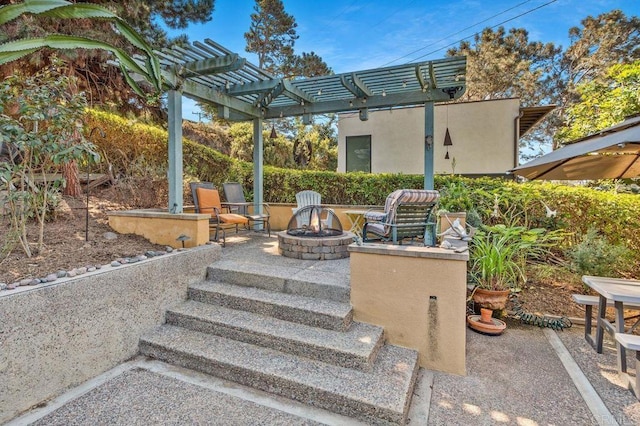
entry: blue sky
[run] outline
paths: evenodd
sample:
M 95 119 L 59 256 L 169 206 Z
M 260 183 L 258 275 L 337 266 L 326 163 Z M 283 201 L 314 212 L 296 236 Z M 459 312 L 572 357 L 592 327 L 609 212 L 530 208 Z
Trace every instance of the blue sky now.
M 284 0 L 285 10 L 296 19 L 299 38 L 295 45 L 296 53 L 315 51 L 337 73 L 347 72 L 445 57 L 447 45 L 457 46 L 462 38 L 467 38 L 486 27 L 502 25 L 506 28 L 521 27 L 527 30 L 531 41 L 553 42 L 566 48 L 569 44 L 568 29 L 579 25 L 582 18 L 593 16 L 619 8 L 628 16 L 640 16 L 640 0 L 460 0 L 437 1 L 425 0 Z M 186 33 L 192 42 L 209 38 L 257 64 L 255 56 L 244 51 L 245 45 L 244 33 L 248 30 L 255 0 L 216 0 L 213 19 L 206 24 L 196 25 L 172 34 Z M 185 99 L 183 113 L 185 119 L 197 120 L 195 103 Z

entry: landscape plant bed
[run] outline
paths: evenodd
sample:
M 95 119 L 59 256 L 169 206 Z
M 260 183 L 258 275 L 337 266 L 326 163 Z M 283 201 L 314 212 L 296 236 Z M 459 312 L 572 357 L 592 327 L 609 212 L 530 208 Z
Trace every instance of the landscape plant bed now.
M 148 251 L 164 251 L 167 247 L 151 243 L 141 236 L 130 234 L 116 234 L 116 239 L 108 239 L 114 235 L 104 235 L 113 232 L 108 225 L 107 211 L 124 209 L 128 207 L 111 200 L 112 190 L 108 189 L 90 197 L 89 210 L 88 241 L 85 242 L 86 200 L 66 197 L 56 214 L 56 218 L 46 223 L 44 235 L 45 250 L 28 258 L 18 245 L 8 254 L 3 252 L 0 261 L 0 283 L 10 284 L 24 279 L 45 277 L 60 270 L 68 271 L 76 268 L 111 264 L 114 260 L 142 255 Z M 29 235 L 36 235 L 36 224 L 30 224 L 28 228 Z M 2 217 L 2 228 L 8 229 L 8 217 Z
M 105 233 L 113 232 L 108 225 L 107 210 L 122 210 L 139 207 L 153 207 L 147 202 L 142 206 L 124 204 L 121 200 L 132 197 L 122 197 L 117 188 L 112 187 L 98 190 L 89 197 L 89 212 L 88 241 L 85 241 L 85 199 L 65 197 L 62 205 L 56 213 L 56 218 L 46 223 L 45 232 L 45 251 L 28 259 L 17 245 L 8 256 L 4 255 L 0 261 L 0 283 L 8 284 L 28 278 L 42 277 L 60 270 L 66 270 L 93 265 L 106 265 L 120 258 L 134 257 L 149 251 L 165 251 L 166 247 L 151 243 L 142 237 L 133 234 L 123 235 L 118 234 L 116 239 L 105 239 Z M 546 279 L 543 283 L 531 279 L 518 295 L 525 312 L 582 318 L 585 311 L 571 300 L 571 293 L 583 293 L 582 285 Z M 3 218 L 3 227 L 8 227 L 7 219 Z

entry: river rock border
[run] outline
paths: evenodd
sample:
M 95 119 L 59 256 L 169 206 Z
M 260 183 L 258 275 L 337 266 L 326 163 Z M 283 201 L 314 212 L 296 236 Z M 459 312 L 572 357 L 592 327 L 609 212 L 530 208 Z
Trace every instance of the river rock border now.
M 105 266 L 118 267 L 127 264 L 131 264 L 176 251 L 183 251 L 186 249 L 175 249 L 168 246 L 162 251 L 154 251 L 148 250 L 143 254 L 131 257 L 120 257 L 114 260 L 110 264 L 104 265 L 89 265 L 75 268 L 68 271 L 62 269 L 45 275 L 41 277 L 26 277 L 11 283 L 6 283 L 0 282 L 0 291 L 7 290 L 14 290 L 19 288 L 17 287 L 36 286 L 42 284 L 46 284 L 54 282 L 62 278 L 71 278 L 102 269 Z

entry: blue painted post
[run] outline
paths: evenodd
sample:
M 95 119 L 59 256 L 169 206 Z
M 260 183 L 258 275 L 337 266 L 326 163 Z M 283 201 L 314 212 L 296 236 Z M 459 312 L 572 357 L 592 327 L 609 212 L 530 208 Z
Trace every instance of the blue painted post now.
M 254 182 L 253 187 L 254 209 L 255 213 L 262 213 L 263 194 L 263 158 L 264 144 L 262 131 L 263 121 L 260 117 L 253 120 L 253 135 L 254 143 L 253 156 Z M 255 222 L 256 229 L 261 229 L 263 225 L 261 222 Z
M 434 189 L 434 102 L 425 102 L 425 137 L 424 160 L 424 189 L 430 190 Z
M 174 90 L 169 90 L 167 98 L 168 106 L 168 133 L 169 137 L 168 146 L 168 159 L 169 163 L 168 172 L 168 189 L 169 203 L 168 208 L 170 213 L 183 213 L 183 188 L 182 184 L 183 178 L 183 163 L 182 140 L 182 92 Z

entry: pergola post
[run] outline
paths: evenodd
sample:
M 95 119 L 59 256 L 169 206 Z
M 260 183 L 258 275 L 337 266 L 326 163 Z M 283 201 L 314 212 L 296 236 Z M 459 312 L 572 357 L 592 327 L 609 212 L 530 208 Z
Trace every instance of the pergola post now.
M 263 121 L 260 117 L 253 119 L 253 138 L 254 142 L 253 155 L 253 169 L 254 179 L 253 188 L 254 210 L 257 214 L 262 213 L 262 205 L 264 197 L 263 188 L 263 159 L 264 145 L 262 129 Z M 256 223 L 256 227 L 261 227 L 262 223 Z
M 424 159 L 424 189 L 430 190 L 434 189 L 434 102 L 425 102 L 425 136 Z
M 168 134 L 169 138 L 168 143 L 168 192 L 169 202 L 168 209 L 170 213 L 183 213 L 183 163 L 182 140 L 182 92 L 175 90 L 169 90 L 167 95 L 168 109 Z

